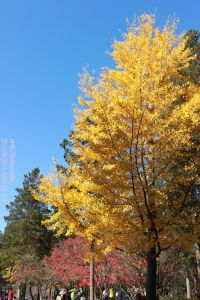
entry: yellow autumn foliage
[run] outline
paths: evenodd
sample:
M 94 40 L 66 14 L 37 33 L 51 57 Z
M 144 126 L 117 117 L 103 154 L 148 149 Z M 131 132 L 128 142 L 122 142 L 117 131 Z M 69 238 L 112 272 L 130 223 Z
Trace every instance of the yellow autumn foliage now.
M 12 283 L 16 282 L 15 274 L 16 266 L 7 268 L 3 271 L 3 275 L 2 276 L 7 282 Z
M 108 250 L 116 246 L 123 245 L 130 251 L 145 250 L 153 247 L 160 250 L 176 243 L 182 243 L 190 232 L 184 229 L 186 225 L 190 227 L 193 201 L 191 194 L 192 187 L 199 182 L 197 170 L 199 163 L 199 157 L 191 155 L 193 149 L 198 154 L 197 146 L 191 138 L 199 134 L 200 89 L 185 78 L 183 74 L 194 57 L 186 46 L 186 40 L 181 36 L 176 36 L 175 31 L 176 27 L 174 23 L 166 25 L 163 29 L 156 28 L 154 16 L 150 15 L 143 15 L 137 24 L 132 24 L 122 40 L 114 42 L 112 56 L 117 66 L 113 69 L 103 69 L 100 78 L 97 83 L 85 72 L 82 78 L 82 90 L 84 94 L 79 100 L 82 108 L 76 110 L 76 121 L 71 138 L 76 159 L 72 158 L 69 166 L 68 175 L 59 172 L 54 179 L 49 177 L 43 178 L 40 187 L 40 193 L 34 195 L 38 200 L 56 206 L 58 210 L 47 222 L 50 227 L 60 233 L 70 233 L 74 232 L 85 237 L 89 240 L 96 239 L 100 242 L 104 241 Z

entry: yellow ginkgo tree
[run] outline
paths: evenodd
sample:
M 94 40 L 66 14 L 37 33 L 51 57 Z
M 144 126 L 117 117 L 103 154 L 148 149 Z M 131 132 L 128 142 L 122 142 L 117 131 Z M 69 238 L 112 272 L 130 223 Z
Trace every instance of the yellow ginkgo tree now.
M 192 196 L 192 189 L 199 183 L 198 172 L 199 157 L 192 155 L 192 148 L 197 152 L 198 143 L 194 143 L 193 137 L 199 133 L 200 89 L 184 77 L 185 72 L 194 57 L 186 46 L 186 39 L 175 34 L 176 27 L 174 22 L 169 22 L 162 28 L 156 28 L 154 16 L 150 15 L 142 15 L 138 22 L 130 26 L 122 41 L 114 41 L 112 56 L 116 64 L 115 69 L 104 68 L 96 81 L 86 73 L 82 76 L 82 90 L 85 95 L 78 100 L 83 107 L 76 110 L 76 122 L 71 135 L 72 148 L 75 155 L 69 162 L 68 173 L 59 174 L 59 184 L 55 184 L 48 178 L 43 179 L 40 187 L 41 193 L 36 196 L 39 200 L 49 203 L 57 207 L 57 211 L 48 222 L 52 225 L 53 229 L 59 228 L 60 232 L 66 232 L 66 229 L 84 236 L 90 241 L 95 237 L 99 243 L 104 240 L 107 250 L 119 246 L 130 252 L 146 252 L 147 264 L 147 277 L 146 284 L 147 300 L 156 300 L 156 259 L 161 251 L 175 245 L 182 245 L 195 240 L 192 229 L 192 216 L 198 208 L 198 204 Z

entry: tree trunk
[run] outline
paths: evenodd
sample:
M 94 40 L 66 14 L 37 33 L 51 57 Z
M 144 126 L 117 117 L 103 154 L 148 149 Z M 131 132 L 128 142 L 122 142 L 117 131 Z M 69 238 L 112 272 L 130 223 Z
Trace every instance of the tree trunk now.
M 106 270 L 107 268 L 106 267 L 107 263 L 106 258 L 105 256 L 102 263 L 102 277 L 103 281 L 102 279 L 103 283 L 103 287 L 102 285 L 103 289 L 101 290 L 105 290 L 107 287 L 107 276 L 106 272 L 107 274 Z
M 39 284 L 37 287 L 37 296 L 36 300 L 40 300 L 40 293 L 41 295 L 40 290 L 41 290 Z
M 90 300 L 94 300 L 94 241 L 91 242 L 90 253 Z
M 17 285 L 16 295 L 16 299 L 20 300 L 20 284 Z
M 197 268 L 198 279 L 200 280 L 200 249 L 199 244 L 195 243 L 196 249 L 196 254 Z
M 187 299 L 191 299 L 191 294 L 190 285 L 190 281 L 188 277 L 186 277 L 186 285 L 187 295 Z
M 25 283 L 21 283 L 19 286 L 19 300 L 24 300 L 26 295 L 26 284 Z
M 156 294 L 156 285 L 157 269 L 156 250 L 155 248 L 150 248 L 147 255 L 147 271 L 146 290 L 146 296 L 147 300 L 155 300 L 157 299 Z
M 157 297 L 156 299 L 159 300 L 160 297 L 158 292 L 160 288 L 160 265 L 159 260 L 155 261 L 157 262 L 157 272 L 156 283 Z
M 35 300 L 34 299 L 32 292 L 32 286 L 33 285 L 29 284 L 29 292 L 31 299 L 31 300 Z

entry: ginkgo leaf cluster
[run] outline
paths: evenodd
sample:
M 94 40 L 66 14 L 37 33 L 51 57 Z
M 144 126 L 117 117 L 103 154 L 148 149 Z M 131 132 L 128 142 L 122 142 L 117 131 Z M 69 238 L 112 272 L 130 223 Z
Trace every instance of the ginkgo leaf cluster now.
M 185 229 L 186 224 L 191 224 L 191 204 L 195 204 L 191 196 L 191 189 L 199 183 L 198 172 L 199 156 L 192 156 L 192 148 L 197 152 L 199 146 L 193 142 L 192 136 L 198 135 L 199 130 L 200 90 L 198 86 L 190 82 L 183 74 L 195 57 L 186 46 L 187 40 L 181 36 L 177 36 L 175 23 L 168 23 L 162 28 L 156 28 L 154 15 L 143 15 L 137 24 L 133 24 L 124 36 L 123 40 L 114 42 L 112 56 L 117 66 L 112 69 L 106 68 L 102 70 L 99 80 L 95 82 L 86 72 L 82 78 L 82 90 L 84 94 L 79 100 L 82 108 L 76 110 L 76 122 L 71 136 L 71 140 L 76 158 L 69 161 L 69 170 L 68 175 L 60 173 L 56 184 L 48 178 L 43 178 L 40 187 L 41 193 L 35 196 L 38 200 L 57 206 L 57 211 L 48 222 L 54 229 L 58 229 L 60 233 L 67 232 L 75 232 L 91 240 L 95 237 L 99 243 L 104 240 L 109 250 L 119 245 L 123 245 L 130 251 L 139 251 L 154 247 L 159 250 L 166 248 L 183 240 L 188 233 Z M 183 163 L 177 164 L 181 157 Z

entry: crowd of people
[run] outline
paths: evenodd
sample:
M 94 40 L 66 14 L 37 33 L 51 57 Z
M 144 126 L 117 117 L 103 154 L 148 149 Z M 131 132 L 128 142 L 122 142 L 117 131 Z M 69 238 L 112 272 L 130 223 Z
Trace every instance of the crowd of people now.
M 87 295 L 84 292 L 83 288 L 75 288 L 77 287 L 69 289 L 68 288 L 64 289 L 61 289 L 57 296 L 55 298 L 53 297 L 52 296 L 51 300 L 85 300 L 87 299 Z M 130 297 L 124 297 L 121 289 L 114 290 L 114 288 L 109 288 L 111 289 L 104 289 L 102 292 L 100 289 L 96 289 L 95 292 L 95 299 L 98 300 L 121 300 L 126 299 L 130 300 L 132 298 Z M 135 297 L 135 300 L 144 300 L 147 298 L 139 292 L 138 292 Z
M 81 288 L 79 288 L 79 289 L 75 287 L 70 289 L 69 288 L 63 289 L 62 288 L 56 297 L 56 299 L 54 299 L 54 297 L 51 298 L 51 300 L 86 300 L 86 297 L 85 297 L 83 289 Z
M 14 300 L 17 298 L 14 296 L 14 292 L 12 288 L 8 289 L 2 290 L 0 290 L 0 300 Z
M 103 300 L 121 300 L 125 298 L 131 299 L 131 297 L 123 297 L 123 294 L 121 289 L 116 290 L 116 291 L 112 288 L 108 289 L 103 290 L 102 295 L 103 296 L 99 298 Z M 135 297 L 135 300 L 144 300 L 147 298 L 139 292 L 138 291 Z M 126 292 L 126 296 L 128 295 Z
M 56 295 L 54 291 L 51 295 L 50 294 L 50 300 L 86 300 L 88 299 L 88 295 L 86 291 L 82 287 L 80 288 L 74 287 L 72 288 L 63 288 L 58 291 L 58 289 Z M 95 290 L 95 300 L 122 300 L 126 299 L 128 300 L 132 300 L 131 297 L 127 297 L 127 294 L 124 296 L 121 289 L 118 289 L 111 288 L 107 289 L 102 290 L 98 289 Z M 0 300 L 16 300 L 16 297 L 12 288 L 8 289 L 2 290 L 0 290 Z M 145 296 L 138 292 L 135 297 L 134 299 L 137 300 L 145 300 L 146 298 Z M 49 297 L 46 297 L 46 299 L 49 299 Z M 28 300 L 27 296 L 25 299 Z

